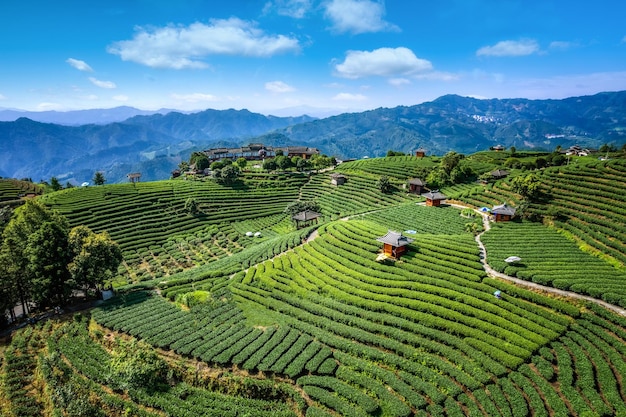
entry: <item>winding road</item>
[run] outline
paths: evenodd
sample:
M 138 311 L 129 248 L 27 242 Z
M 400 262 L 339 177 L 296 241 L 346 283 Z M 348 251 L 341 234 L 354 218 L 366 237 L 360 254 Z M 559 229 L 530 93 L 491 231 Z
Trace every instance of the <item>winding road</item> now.
M 490 223 L 488 215 L 478 210 L 474 210 L 482 216 L 484 229 L 483 231 L 474 237 L 480 249 L 480 257 L 483 267 L 489 276 L 502 279 L 533 289 L 543 291 L 557 295 L 585 301 L 594 303 L 623 316 L 626 316 L 626 309 L 619 307 L 596 298 L 572 292 L 538 284 L 534 282 L 524 280 L 495 271 L 488 263 L 487 258 L 487 252 L 485 247 L 481 240 L 481 235 L 490 229 Z M 462 209 L 469 207 L 457 204 L 449 204 Z

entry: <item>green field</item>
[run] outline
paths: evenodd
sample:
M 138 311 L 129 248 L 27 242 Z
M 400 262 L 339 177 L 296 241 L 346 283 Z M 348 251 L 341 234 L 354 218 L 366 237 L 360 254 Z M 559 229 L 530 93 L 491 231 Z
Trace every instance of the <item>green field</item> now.
M 349 180 L 341 187 L 331 185 L 329 174 L 249 174 L 237 187 L 224 187 L 209 181 L 170 181 L 82 188 L 45 195 L 45 203 L 65 214 L 72 225 L 85 224 L 97 231 L 107 230 L 122 247 L 125 261 L 116 280 L 119 295 L 83 315 L 44 321 L 17 332 L 1 349 L 0 412 L 7 416 L 124 415 L 151 416 L 481 416 L 626 416 L 626 318 L 597 306 L 533 291 L 487 276 L 473 231 L 482 231 L 455 206 L 425 207 L 420 196 L 408 195 L 400 186 L 436 158 L 391 157 L 350 162 L 340 167 Z M 547 201 L 529 205 L 528 212 L 544 216 L 545 223 L 522 221 L 495 224 L 480 236 L 487 249 L 487 262 L 497 271 L 541 284 L 592 296 L 616 305 L 626 306 L 624 255 L 622 191 L 626 181 L 626 166 L 621 159 L 602 163 L 544 169 L 539 176 Z M 119 340 L 140 340 L 154 349 L 167 366 L 157 388 L 129 384 L 115 367 Z M 519 204 L 522 198 L 511 191 L 509 178 L 490 184 L 461 184 L 444 191 L 469 205 Z M 282 211 L 297 199 L 318 202 L 323 216 L 319 223 L 299 230 Z M 400 260 L 379 260 L 382 244 L 376 240 L 392 229 L 414 239 Z M 392 177 L 399 189 L 383 195 L 375 185 L 380 175 Z M 192 215 L 183 208 L 190 197 L 199 202 L 200 214 Z M 479 155 L 476 165 L 487 171 L 499 162 Z M 515 255 L 523 260 L 509 265 L 503 259 Z M 246 237 L 247 231 L 261 232 L 261 237 Z M 560 207 L 558 216 L 549 206 Z

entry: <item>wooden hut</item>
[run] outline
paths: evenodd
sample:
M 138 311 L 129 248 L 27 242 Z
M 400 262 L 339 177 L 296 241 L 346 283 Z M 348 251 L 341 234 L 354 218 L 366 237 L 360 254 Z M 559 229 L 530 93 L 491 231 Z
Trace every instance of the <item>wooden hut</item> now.
M 426 206 L 434 206 L 436 207 L 441 205 L 441 202 L 447 199 L 447 196 L 446 196 L 438 190 L 434 190 L 429 192 L 421 195 L 426 198 Z
M 402 254 L 406 253 L 408 250 L 408 245 L 415 240 L 405 237 L 401 233 L 389 230 L 386 235 L 376 239 L 378 241 L 383 243 L 383 254 L 387 257 L 391 257 L 396 259 L 400 258 Z
M 297 228 L 303 227 L 308 225 L 314 222 L 317 222 L 319 217 L 321 217 L 320 213 L 310 210 L 305 210 L 294 215 L 292 218 L 296 223 Z
M 421 179 L 417 178 L 413 178 L 408 181 L 409 186 L 409 190 L 411 193 L 420 194 L 424 191 L 425 184 Z
M 426 154 L 426 150 L 422 148 L 420 148 L 415 151 L 415 157 L 423 158 Z
M 139 182 L 139 181 L 141 177 L 141 173 L 137 172 L 135 173 L 131 173 L 127 174 L 127 177 L 131 183 L 134 183 Z
M 509 206 L 505 203 L 501 204 L 503 205 L 494 206 L 491 211 L 494 221 L 497 222 L 509 221 L 514 217 L 516 210 L 515 208 Z
M 492 177 L 494 180 L 498 180 L 506 177 L 510 174 L 508 171 L 504 170 L 496 169 L 498 170 L 493 171 L 490 173 Z
M 330 175 L 331 179 L 331 185 L 339 186 L 345 184 L 346 180 L 347 182 L 347 178 L 346 176 L 342 174 L 335 173 Z

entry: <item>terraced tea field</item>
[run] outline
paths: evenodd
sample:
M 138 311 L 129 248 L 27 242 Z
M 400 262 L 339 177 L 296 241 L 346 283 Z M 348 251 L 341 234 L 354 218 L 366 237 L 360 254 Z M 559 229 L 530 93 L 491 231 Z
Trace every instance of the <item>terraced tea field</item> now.
M 195 319 L 155 295 L 140 302 L 119 300 L 93 314 L 98 323 L 144 338 L 154 345 L 219 366 L 290 377 L 309 396 L 308 415 L 459 415 L 528 415 L 532 409 L 540 415 L 579 415 L 587 411 L 607 415 L 622 409 L 624 403 L 607 402 L 603 394 L 592 394 L 600 382 L 595 375 L 601 371 L 609 378 L 605 388 L 614 396 L 622 389 L 617 368 L 624 366 L 624 352 L 607 351 L 612 358 L 598 354 L 600 341 L 589 342 L 587 330 L 601 334 L 610 346 L 619 346 L 623 337 L 606 329 L 623 326 L 620 320 L 605 322 L 611 314 L 587 312 L 582 317 L 578 307 L 486 278 L 479 261 L 478 250 L 471 234 L 464 232 L 463 222 L 454 222 L 461 212 L 453 208 L 402 206 L 348 221 L 336 221 L 323 226 L 318 239 L 234 276 L 225 286 L 222 279 L 207 280 L 204 289 L 227 297 L 202 319 Z M 375 239 L 392 225 L 429 225 L 417 235 L 409 255 L 392 264 L 380 264 L 375 260 L 381 246 Z M 567 388 L 562 382 L 586 371 L 589 375 L 574 388 Z M 499 300 L 492 295 L 497 289 L 506 295 Z
M 593 305 L 586 305 L 527 290 L 487 276 L 469 222 L 457 208 L 419 206 L 420 198 L 403 193 L 381 194 L 376 188 L 376 179 L 393 171 L 399 183 L 412 175 L 413 157 L 397 157 L 387 172 L 379 160 L 353 162 L 345 186 L 331 186 L 328 172 L 306 177 L 295 175 L 273 182 L 271 177 L 250 179 L 234 188 L 225 188 L 212 183 L 179 181 L 98 187 L 52 194 L 44 201 L 66 214 L 73 224 L 85 223 L 97 231 L 107 229 L 121 240 L 131 285 L 91 312 L 91 321 L 80 318 L 36 324 L 16 334 L 1 353 L 0 411 L 7 415 L 92 415 L 253 416 L 478 416 L 529 417 L 626 415 L 626 318 Z M 614 245 L 615 253 L 604 258 L 589 253 L 602 250 L 600 236 L 617 243 L 620 231 L 597 228 L 611 193 L 619 191 L 622 161 L 605 164 L 545 170 L 541 176 L 543 187 L 552 193 L 554 205 L 574 199 L 561 177 L 588 180 L 589 206 L 563 204 L 564 214 L 553 223 L 581 235 L 579 243 L 539 223 L 515 222 L 496 224 L 482 236 L 491 266 L 510 275 L 591 295 L 619 305 L 626 304 L 623 269 L 618 268 L 619 243 Z M 119 340 L 138 339 L 152 346 L 167 363 L 166 383 L 157 389 L 127 387 L 112 369 Z M 455 188 L 458 198 L 479 206 L 519 201 L 505 180 L 486 187 L 469 185 Z M 282 212 L 295 199 L 318 201 L 324 214 L 320 224 L 297 230 Z M 375 240 L 392 229 L 414 239 L 400 260 L 378 259 L 383 244 Z M 604 216 L 619 225 L 625 219 L 617 202 Z M 185 201 L 192 196 L 199 202 L 200 216 L 184 212 Z M 502 260 L 513 254 L 523 261 L 511 266 Z M 251 229 L 262 231 L 261 238 L 244 236 Z M 581 224 L 585 224 L 598 234 L 586 233 Z M 534 205 L 529 209 L 538 213 L 546 208 Z M 305 240 L 316 228 L 315 238 Z

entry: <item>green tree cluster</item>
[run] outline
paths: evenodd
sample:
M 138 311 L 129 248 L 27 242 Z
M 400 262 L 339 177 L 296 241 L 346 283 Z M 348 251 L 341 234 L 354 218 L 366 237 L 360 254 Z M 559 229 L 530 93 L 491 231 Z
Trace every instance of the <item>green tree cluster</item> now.
M 65 218 L 36 200 L 31 200 L 15 210 L 9 222 L 3 230 L 0 250 L 0 307 L 11 308 L 20 301 L 26 310 L 27 302 L 32 302 L 41 307 L 66 304 L 72 291 L 76 289 L 94 291 L 115 273 L 122 259 L 121 249 L 110 238 L 106 232 L 95 233 L 83 225 L 70 229 Z
M 426 181 L 430 188 L 441 188 L 448 185 L 461 183 L 469 180 L 475 178 L 475 174 L 468 163 L 464 163 L 465 155 L 452 151 L 450 151 L 443 156 L 438 166 L 431 170 L 429 174 L 426 177 Z
M 288 204 L 284 211 L 286 213 L 292 216 L 303 211 L 309 210 L 313 211 L 318 212 L 320 211 L 320 207 L 318 203 L 314 201 L 302 201 L 298 200 Z
M 535 202 L 541 195 L 541 183 L 537 175 L 531 173 L 527 175 L 521 175 L 516 177 L 511 180 L 511 189 L 520 195 L 529 202 Z
M 227 165 L 220 169 L 213 169 L 212 175 L 216 182 L 225 185 L 232 185 L 238 180 L 240 172 L 239 167 L 231 163 Z

